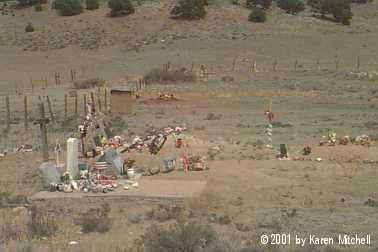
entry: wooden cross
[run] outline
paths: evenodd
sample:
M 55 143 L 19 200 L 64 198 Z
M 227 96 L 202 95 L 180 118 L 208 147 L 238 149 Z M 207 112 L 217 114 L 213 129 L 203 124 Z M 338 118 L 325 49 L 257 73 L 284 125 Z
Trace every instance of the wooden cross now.
M 49 119 L 45 117 L 45 112 L 44 105 L 41 101 L 40 103 L 39 101 L 38 106 L 40 117 L 40 118 L 35 121 L 35 124 L 39 124 L 40 125 L 41 137 L 42 148 L 43 156 L 43 161 L 46 162 L 49 160 L 48 148 L 47 131 L 47 124 L 48 124 L 50 120 Z
M 265 113 L 265 114 L 267 117 L 269 121 L 269 125 L 270 123 L 271 125 L 274 115 L 272 111 L 272 98 L 269 99 L 268 107 Z
M 56 139 L 56 144 L 54 150 L 56 154 L 56 165 L 59 166 L 60 164 L 59 158 L 59 154 L 61 151 L 61 147 L 59 143 L 58 139 Z

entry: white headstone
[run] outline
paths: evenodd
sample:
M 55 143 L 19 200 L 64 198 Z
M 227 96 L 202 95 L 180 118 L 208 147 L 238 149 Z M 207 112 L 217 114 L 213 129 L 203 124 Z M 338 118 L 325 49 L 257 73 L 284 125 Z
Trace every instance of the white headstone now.
M 67 141 L 67 172 L 74 178 L 78 176 L 79 175 L 78 158 L 78 147 L 79 147 L 78 143 L 78 139 L 74 138 L 69 138 Z

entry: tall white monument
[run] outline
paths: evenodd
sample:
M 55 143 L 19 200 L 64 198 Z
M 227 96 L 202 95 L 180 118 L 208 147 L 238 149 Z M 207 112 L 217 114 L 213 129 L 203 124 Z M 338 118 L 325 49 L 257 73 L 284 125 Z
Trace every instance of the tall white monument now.
M 71 176 L 73 178 L 77 177 L 79 174 L 79 169 L 78 164 L 79 162 L 78 157 L 78 153 L 79 143 L 78 139 L 74 138 L 69 138 L 67 141 L 67 171 Z

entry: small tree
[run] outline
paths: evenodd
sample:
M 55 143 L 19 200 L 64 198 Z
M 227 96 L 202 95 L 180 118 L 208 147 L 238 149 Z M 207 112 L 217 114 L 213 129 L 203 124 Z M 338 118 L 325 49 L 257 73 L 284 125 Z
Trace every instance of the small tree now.
M 307 5 L 309 5 L 314 12 L 320 12 L 322 3 L 322 0 L 307 0 Z
M 248 20 L 252 22 L 265 22 L 266 20 L 266 12 L 261 8 L 255 7 L 255 9 L 254 7 L 248 17 Z
M 45 1 L 33 0 L 17 0 L 19 5 L 19 6 L 23 7 L 36 5 L 38 4 L 42 4 L 48 2 L 44 0 Z
M 374 1 L 372 0 L 352 0 L 353 3 L 357 3 L 359 4 L 366 3 L 370 3 Z
M 272 1 L 273 0 L 246 0 L 246 3 L 247 7 L 252 8 L 259 7 L 265 9 L 269 9 L 271 7 Z
M 43 9 L 41 3 L 40 2 L 38 3 L 34 6 L 35 11 L 38 12 L 42 11 Z
M 195 19 L 199 19 L 203 18 L 206 14 L 205 6 L 206 2 L 203 0 L 180 0 L 178 4 L 171 11 L 171 15 L 175 18 L 191 20 Z
M 86 9 L 89 10 L 99 9 L 99 0 L 86 0 Z
M 333 15 L 336 22 L 339 22 L 345 25 L 350 25 L 350 21 L 353 15 L 351 9 L 351 1 L 349 0 L 322 0 L 322 5 L 321 10 L 326 13 L 330 13 Z
M 307 2 L 315 13 L 320 13 L 323 17 L 327 14 L 332 14 L 336 22 L 339 22 L 345 25 L 349 25 L 351 19 L 353 15 L 351 8 L 351 0 L 308 0 Z
M 30 22 L 26 25 L 25 30 L 25 32 L 34 32 L 35 30 L 32 24 Z
M 80 14 L 83 10 L 80 0 L 55 0 L 54 5 L 55 9 L 63 16 L 71 16 Z
M 111 10 L 111 16 L 124 15 L 126 15 L 131 14 L 135 12 L 135 10 L 130 0 L 109 0 L 108 5 L 108 6 Z
M 287 13 L 294 14 L 298 13 L 305 10 L 305 6 L 303 2 L 300 0 L 277 0 L 277 6 L 286 11 Z

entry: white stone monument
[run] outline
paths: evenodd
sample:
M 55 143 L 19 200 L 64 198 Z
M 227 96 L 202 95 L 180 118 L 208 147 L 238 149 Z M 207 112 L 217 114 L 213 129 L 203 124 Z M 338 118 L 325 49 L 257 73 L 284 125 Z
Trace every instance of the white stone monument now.
M 78 153 L 79 143 L 78 139 L 74 138 L 69 138 L 67 141 L 67 171 L 73 179 L 79 175 L 79 169 L 78 164 L 79 162 L 78 157 Z

